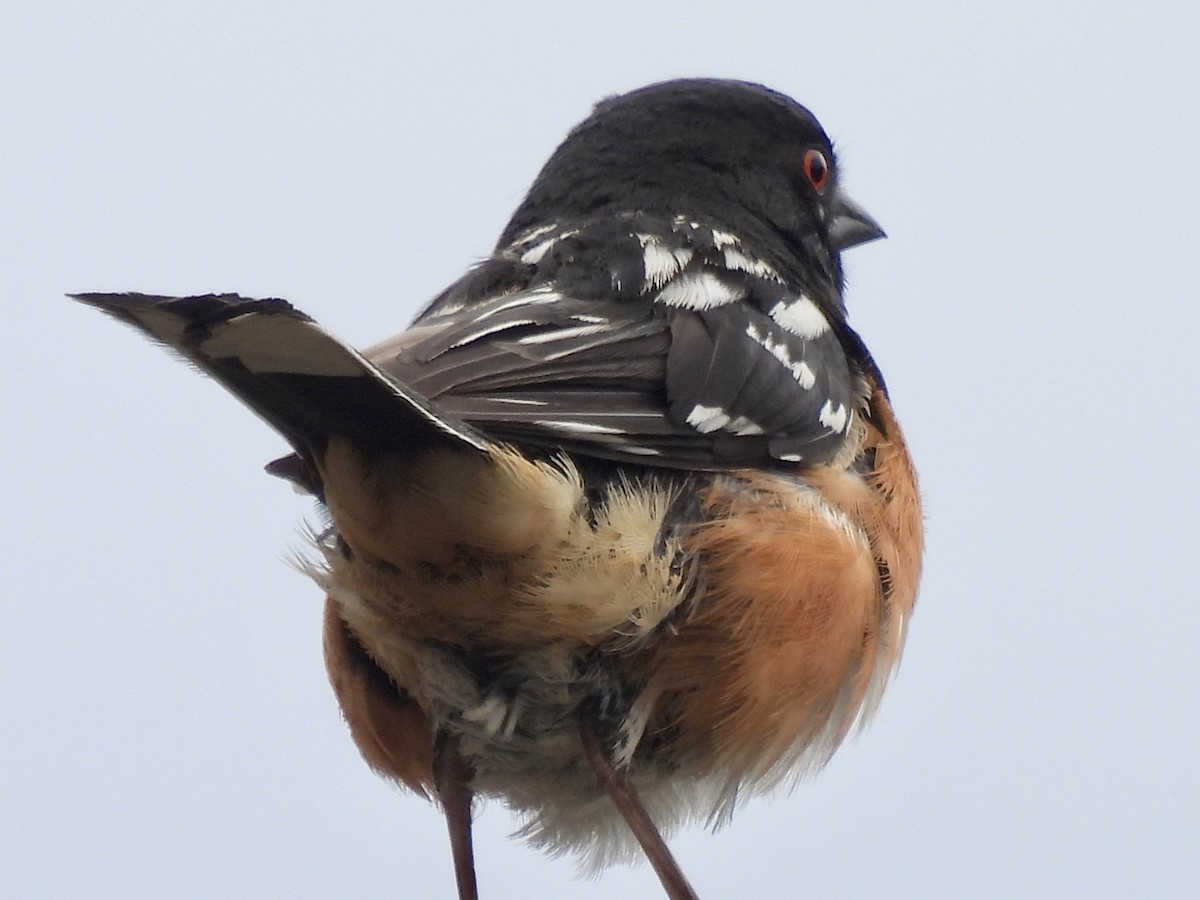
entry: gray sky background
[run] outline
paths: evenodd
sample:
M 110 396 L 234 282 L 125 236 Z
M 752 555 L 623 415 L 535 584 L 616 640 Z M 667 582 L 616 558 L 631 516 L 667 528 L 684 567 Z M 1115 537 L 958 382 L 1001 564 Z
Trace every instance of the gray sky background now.
M 283 443 L 227 395 L 131 332 L 61 298 L 68 290 L 227 291 L 285 297 L 360 346 L 400 330 L 423 302 L 483 254 L 556 142 L 604 95 L 683 74 L 761 80 L 812 107 L 838 143 L 847 185 L 892 237 L 848 253 L 850 315 L 883 367 L 922 473 L 929 521 L 927 572 L 904 663 L 873 725 L 795 793 L 749 804 L 721 834 L 685 829 L 672 843 L 704 898 L 1194 897 L 1200 895 L 1200 605 L 1197 601 L 1198 287 L 1200 20 L 1195 4 L 943 3 L 442 4 L 437 13 L 386 3 L 48 3 L 0 12 L 0 278 L 5 586 L 0 627 L 0 894 L 12 897 L 450 897 L 453 883 L 441 818 L 427 803 L 389 788 L 362 764 L 338 715 L 320 660 L 320 592 L 283 562 L 311 505 L 260 471 Z M 477 853 L 486 898 L 659 897 L 650 868 L 612 869 L 597 883 L 507 837 L 514 822 L 492 805 L 479 818 Z

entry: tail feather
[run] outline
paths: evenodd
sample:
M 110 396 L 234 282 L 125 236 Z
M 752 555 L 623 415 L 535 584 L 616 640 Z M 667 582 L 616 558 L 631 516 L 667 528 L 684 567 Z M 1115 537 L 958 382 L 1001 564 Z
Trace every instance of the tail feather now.
M 370 363 L 358 351 L 331 335 L 306 315 L 279 299 L 254 300 L 230 294 L 178 298 L 131 293 L 119 294 L 85 293 L 69 296 L 133 326 L 177 352 L 217 380 L 281 434 L 306 462 L 322 452 L 332 434 L 348 437 L 364 452 L 411 452 L 430 446 L 450 446 L 465 450 L 485 451 L 489 442 L 471 426 L 440 414 L 423 398 Z

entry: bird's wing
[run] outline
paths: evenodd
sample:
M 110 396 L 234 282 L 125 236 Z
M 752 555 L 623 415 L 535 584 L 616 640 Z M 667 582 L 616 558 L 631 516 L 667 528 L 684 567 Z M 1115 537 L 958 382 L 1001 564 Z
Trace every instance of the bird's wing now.
M 843 346 L 844 322 L 818 295 L 786 281 L 771 265 L 750 255 L 736 236 L 695 222 L 632 217 L 616 222 L 538 230 L 481 267 L 437 299 L 408 332 L 365 352 L 379 367 L 430 400 L 439 409 L 499 439 L 660 466 L 709 469 L 776 462 L 816 464 L 834 457 L 851 431 L 863 391 L 862 371 Z

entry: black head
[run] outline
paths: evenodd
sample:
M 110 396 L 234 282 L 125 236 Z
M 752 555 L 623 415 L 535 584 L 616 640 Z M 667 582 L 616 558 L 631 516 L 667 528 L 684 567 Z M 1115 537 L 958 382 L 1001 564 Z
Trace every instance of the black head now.
M 823 263 L 840 283 L 839 250 L 884 235 L 878 225 L 840 192 L 836 159 L 831 142 L 814 116 L 794 100 L 760 85 L 730 80 L 692 79 L 660 83 L 600 102 L 590 117 L 577 126 L 549 159 L 499 241 L 503 247 L 528 228 L 559 221 L 630 212 L 696 217 L 736 232 L 786 273 L 797 265 Z

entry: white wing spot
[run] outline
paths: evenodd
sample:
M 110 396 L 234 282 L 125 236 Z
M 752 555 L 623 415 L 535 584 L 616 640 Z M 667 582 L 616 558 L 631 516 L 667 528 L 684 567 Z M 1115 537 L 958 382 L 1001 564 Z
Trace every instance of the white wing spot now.
M 754 323 L 750 323 L 746 331 L 747 335 L 766 350 L 783 365 L 788 368 L 799 385 L 806 390 L 811 389 L 815 383 L 815 375 L 804 361 L 794 361 L 786 344 L 774 340 L 770 335 L 759 332 Z
M 486 336 L 513 328 L 535 324 L 533 319 L 522 319 L 490 323 L 465 335 L 449 346 L 453 348 L 459 348 Z
M 559 328 L 534 333 L 517 339 L 516 343 L 522 345 L 534 345 L 574 339 L 603 332 L 608 328 L 607 323 L 600 324 L 588 324 L 565 328 Z
M 827 400 L 819 412 L 819 422 L 830 430 L 839 433 L 845 430 L 849 419 L 848 413 L 844 405 L 840 403 L 834 408 L 831 400 Z
M 633 444 L 622 444 L 620 446 L 622 451 L 628 453 L 635 455 L 648 456 L 656 456 L 661 455 L 661 451 L 656 448 Z
M 623 429 L 591 423 L 566 420 L 537 420 L 534 425 L 572 433 L 602 435 L 620 435 L 625 433 Z
M 744 298 L 744 291 L 728 285 L 710 271 L 686 272 L 666 284 L 659 293 L 657 299 L 667 305 L 697 310 L 706 310 L 730 304 Z
M 556 244 L 567 238 L 579 233 L 578 229 L 563 232 L 529 246 L 519 258 L 522 263 L 528 265 L 537 265 Z M 539 228 L 524 239 L 523 244 L 528 245 L 529 240 L 545 232 Z
M 721 407 L 711 407 L 697 404 L 686 417 L 686 422 L 701 433 L 709 433 L 725 427 L 732 419 Z
M 815 384 L 815 375 L 805 362 L 801 361 L 800 363 L 794 364 L 793 373 L 801 387 L 807 390 L 812 388 Z
M 562 298 L 557 292 L 548 287 L 540 287 L 534 289 L 507 295 L 499 302 L 491 303 L 477 313 L 476 320 L 482 320 L 522 306 L 541 306 L 557 302 Z
M 738 247 L 730 246 L 724 249 L 723 254 L 726 267 L 732 270 L 739 270 L 760 278 L 773 280 L 779 282 L 783 281 L 774 268 L 764 261 L 747 256 Z
M 529 230 L 522 234 L 515 243 L 527 245 L 552 232 L 558 228 L 558 222 L 553 222 L 548 224 L 536 227 Z
M 522 263 L 528 265 L 537 265 L 551 248 L 561 239 L 556 236 L 535 244 L 523 253 L 520 258 Z
M 769 313 L 770 317 L 785 329 L 805 339 L 814 339 L 828 331 L 830 326 L 826 317 L 812 300 L 802 294 L 799 298 L 789 301 L 781 301 L 772 308 Z
M 657 290 L 673 278 L 686 266 L 693 256 L 693 251 L 689 246 L 670 249 L 664 246 L 658 236 L 651 234 L 636 233 L 643 250 L 644 282 L 643 291 Z

